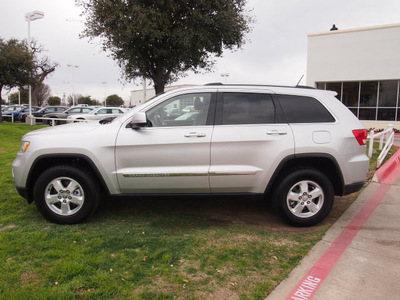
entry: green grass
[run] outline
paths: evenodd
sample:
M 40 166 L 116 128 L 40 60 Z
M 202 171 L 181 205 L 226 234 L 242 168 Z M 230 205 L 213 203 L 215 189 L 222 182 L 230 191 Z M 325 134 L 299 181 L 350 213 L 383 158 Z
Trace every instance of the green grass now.
M 0 240 L 1 271 L 0 276 L 0 299 L 211 299 L 264 299 L 290 272 L 353 200 L 348 197 L 338 199 L 329 217 L 321 225 L 310 228 L 293 228 L 286 225 L 263 203 L 248 201 L 177 199 L 164 200 L 156 199 L 111 200 L 101 204 L 97 212 L 87 223 L 69 226 L 55 225 L 42 218 L 34 204 L 29 205 L 16 192 L 11 174 L 11 165 L 19 148 L 20 140 L 24 133 L 40 127 L 21 124 L 1 123 L 0 128 Z

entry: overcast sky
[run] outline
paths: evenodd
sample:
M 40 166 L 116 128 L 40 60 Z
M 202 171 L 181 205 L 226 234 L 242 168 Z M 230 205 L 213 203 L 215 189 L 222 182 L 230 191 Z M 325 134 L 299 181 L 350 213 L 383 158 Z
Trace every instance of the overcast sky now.
M 213 72 L 204 74 L 190 74 L 174 84 L 202 84 L 213 82 L 271 84 L 295 85 L 306 71 L 307 57 L 307 34 L 328 31 L 334 23 L 339 29 L 349 29 L 362 27 L 400 23 L 400 0 L 248 0 L 248 8 L 253 10 L 255 21 L 252 32 L 248 35 L 247 42 L 242 49 L 235 52 L 226 51 L 222 58 L 218 59 Z M 85 96 L 90 95 L 94 98 L 103 101 L 105 96 L 116 93 L 128 103 L 131 90 L 141 89 L 141 80 L 127 84 L 120 81 L 120 70 L 114 61 L 101 49 L 100 44 L 89 43 L 88 38 L 80 39 L 79 36 L 84 27 L 83 19 L 80 15 L 81 9 L 75 6 L 75 0 L 1 0 L 0 13 L 0 37 L 7 40 L 11 38 L 23 39 L 27 38 L 28 30 L 25 13 L 35 10 L 44 11 L 45 18 L 31 22 L 31 36 L 44 46 L 47 56 L 60 66 L 44 82 L 50 86 L 53 95 L 62 97 L 64 93 L 68 95 L 74 91 Z M 220 73 L 228 73 L 230 77 L 222 78 Z M 68 63 L 79 67 L 75 68 L 67 67 Z M 304 77 L 301 83 L 307 82 Z

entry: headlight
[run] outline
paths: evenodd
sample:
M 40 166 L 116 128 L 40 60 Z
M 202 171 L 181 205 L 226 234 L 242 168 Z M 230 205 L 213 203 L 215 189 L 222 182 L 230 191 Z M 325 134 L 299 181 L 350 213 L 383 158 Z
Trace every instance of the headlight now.
M 30 142 L 28 141 L 21 141 L 20 152 L 25 153 L 27 150 L 30 144 Z

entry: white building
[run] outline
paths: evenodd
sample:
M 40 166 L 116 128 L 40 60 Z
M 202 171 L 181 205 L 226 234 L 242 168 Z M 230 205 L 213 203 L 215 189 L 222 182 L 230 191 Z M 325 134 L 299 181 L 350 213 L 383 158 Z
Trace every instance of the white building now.
M 312 34 L 308 36 L 307 85 L 329 90 L 333 90 L 338 93 L 338 97 L 364 124 L 368 128 L 385 128 L 388 123 L 394 124 L 396 129 L 400 129 L 400 106 L 399 102 L 400 68 L 400 24 L 379 26 L 345 30 L 338 30 Z
M 155 96 L 155 91 L 154 87 L 150 87 L 152 88 L 146 88 L 146 90 L 142 89 L 132 90 L 131 92 L 130 101 L 130 105 L 135 105 L 135 106 L 145 102 L 151 98 Z M 194 86 L 192 85 L 177 85 L 173 86 L 164 87 L 166 92 L 175 89 L 185 87 Z

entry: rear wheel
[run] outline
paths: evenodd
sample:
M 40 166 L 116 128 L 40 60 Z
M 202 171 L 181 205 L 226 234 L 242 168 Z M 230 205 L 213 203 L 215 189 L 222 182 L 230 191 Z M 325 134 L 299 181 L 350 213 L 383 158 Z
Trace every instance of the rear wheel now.
M 299 226 L 311 226 L 320 222 L 328 215 L 332 208 L 334 199 L 333 187 L 330 181 L 325 174 L 315 169 L 298 169 L 288 174 L 281 182 L 276 190 L 274 198 L 274 204 L 277 209 L 289 223 Z
M 34 187 L 34 200 L 37 207 L 44 217 L 52 222 L 62 224 L 73 224 L 82 222 L 94 213 L 100 200 L 100 194 L 96 178 L 89 172 L 67 165 L 53 167 L 47 170 L 40 175 Z

